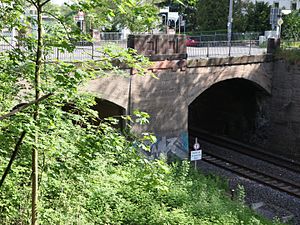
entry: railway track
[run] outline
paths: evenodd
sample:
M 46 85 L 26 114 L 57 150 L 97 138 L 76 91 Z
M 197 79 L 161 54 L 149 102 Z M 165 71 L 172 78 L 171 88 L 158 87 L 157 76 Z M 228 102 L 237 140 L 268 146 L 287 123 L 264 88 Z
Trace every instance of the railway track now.
M 243 165 L 237 163 L 212 154 L 208 154 L 207 153 L 203 154 L 202 160 L 209 163 L 227 170 L 256 181 L 272 187 L 276 189 L 297 197 L 300 198 L 300 184 L 287 180 L 283 178 L 274 176 Z
M 206 162 L 222 168 L 229 171 L 271 187 L 289 194 L 294 196 L 300 199 L 300 183 L 286 179 L 286 178 L 269 174 L 265 171 L 263 172 L 256 168 L 232 160 L 208 150 L 204 149 L 202 160 Z M 204 131 L 199 132 L 195 132 L 193 129 L 190 133 L 192 137 L 196 137 L 201 140 L 205 140 L 207 142 L 212 143 L 218 146 L 224 147 L 229 150 L 244 154 L 254 158 L 256 158 L 286 169 L 290 170 L 294 172 L 300 172 L 300 165 L 290 160 L 281 157 L 277 157 L 269 153 L 264 152 L 260 149 L 254 148 L 229 139 L 218 136 L 212 135 Z
M 213 135 L 208 132 L 201 129 L 195 128 L 190 128 L 189 132 L 191 137 L 196 137 L 201 140 L 202 140 L 224 147 L 233 151 L 241 153 L 249 156 L 255 158 L 259 159 L 272 164 L 295 172 L 300 173 L 300 163 L 286 158 L 278 155 L 279 154 L 273 154 L 262 149 L 242 143 L 237 141 L 220 136 L 216 135 Z

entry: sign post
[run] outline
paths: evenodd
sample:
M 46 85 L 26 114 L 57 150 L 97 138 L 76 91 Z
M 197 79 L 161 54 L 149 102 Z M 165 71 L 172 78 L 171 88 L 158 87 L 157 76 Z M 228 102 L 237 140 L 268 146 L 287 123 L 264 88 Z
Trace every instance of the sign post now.
M 195 143 L 193 147 L 194 149 L 195 150 L 191 151 L 191 161 L 195 161 L 195 171 L 197 168 L 197 161 L 202 159 L 202 150 L 200 148 L 200 144 L 198 142 L 197 138 L 195 138 Z
M 229 14 L 228 16 L 227 31 L 228 47 L 231 47 L 232 30 L 232 28 L 233 16 L 232 18 L 233 10 L 233 0 L 230 0 L 229 3 Z

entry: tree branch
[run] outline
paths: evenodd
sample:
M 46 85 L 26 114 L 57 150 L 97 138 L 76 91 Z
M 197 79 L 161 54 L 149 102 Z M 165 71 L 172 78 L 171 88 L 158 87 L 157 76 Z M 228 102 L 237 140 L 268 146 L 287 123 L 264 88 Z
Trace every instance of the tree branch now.
M 42 12 L 51 16 L 59 22 L 65 31 L 66 34 L 69 41 L 71 41 L 71 38 L 68 32 L 68 30 L 65 24 L 62 20 L 63 19 L 61 19 L 56 15 L 55 15 L 51 12 L 46 12 L 44 11 Z
M 7 40 L 2 36 L 0 36 L 1 39 L 9 45 L 11 49 L 16 50 L 18 49 L 14 46 Z M 21 52 L 21 55 L 25 58 L 24 54 Z
M 13 152 L 9 162 L 5 170 L 1 180 L 0 183 L 0 188 L 1 188 L 5 180 L 5 179 L 9 172 L 11 168 L 12 164 L 15 159 L 17 155 L 24 138 L 26 134 L 26 131 L 23 131 L 20 136 L 20 138 L 19 138 L 17 143 L 16 144 Z
M 42 7 L 49 2 L 51 1 L 49 0 L 47 0 L 41 4 L 40 7 L 41 8 Z
M 26 1 L 32 4 L 37 8 L 38 8 L 38 6 L 35 1 L 31 0 L 28 0 Z
M 20 106 L 15 109 L 14 109 L 8 113 L 2 116 L 0 116 L 0 121 L 1 121 L 13 115 L 14 115 L 19 112 L 30 106 L 40 102 L 48 98 L 53 95 L 53 93 L 49 93 L 49 94 L 43 96 L 35 100 L 24 104 Z

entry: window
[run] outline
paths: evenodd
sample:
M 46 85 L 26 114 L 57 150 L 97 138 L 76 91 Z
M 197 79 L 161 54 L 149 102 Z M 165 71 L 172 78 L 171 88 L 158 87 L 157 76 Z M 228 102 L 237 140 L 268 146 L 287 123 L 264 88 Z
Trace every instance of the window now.
M 279 8 L 279 2 L 275 2 L 274 5 L 275 8 Z
M 297 8 L 297 3 L 292 3 L 291 6 L 291 10 L 296 10 Z

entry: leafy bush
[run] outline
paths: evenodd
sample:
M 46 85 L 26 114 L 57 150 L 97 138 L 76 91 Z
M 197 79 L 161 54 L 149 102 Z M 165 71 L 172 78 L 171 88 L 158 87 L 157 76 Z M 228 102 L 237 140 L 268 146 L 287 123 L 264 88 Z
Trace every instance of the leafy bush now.
M 78 117 L 67 112 L 56 110 L 52 112 L 53 117 L 49 119 L 47 127 L 40 127 L 48 131 L 41 139 L 40 175 L 39 218 L 40 224 L 75 224 L 79 225 L 110 224 L 142 225 L 177 224 L 273 224 L 260 219 L 240 203 L 231 201 L 226 194 L 226 184 L 217 177 L 203 175 L 190 169 L 189 162 L 175 162 L 169 165 L 163 159 L 150 161 L 141 153 L 138 147 L 140 142 L 128 132 L 125 136 L 105 122 L 95 126 L 86 122 L 85 126 L 76 125 Z M 1 190 L 0 199 L 0 224 L 29 224 L 30 218 L 30 154 L 31 144 L 26 138 L 21 152 Z M 1 172 L 9 154 L 1 147 Z M 41 116 L 41 120 L 46 119 Z
M 292 49 L 281 49 L 276 52 L 276 58 L 283 59 L 292 64 L 296 64 L 300 63 L 300 49 L 294 49 L 290 48 Z

